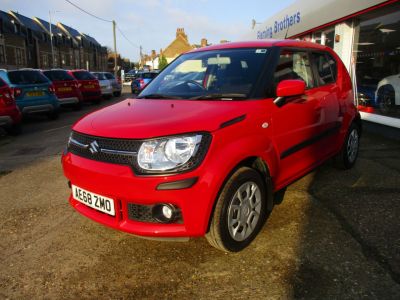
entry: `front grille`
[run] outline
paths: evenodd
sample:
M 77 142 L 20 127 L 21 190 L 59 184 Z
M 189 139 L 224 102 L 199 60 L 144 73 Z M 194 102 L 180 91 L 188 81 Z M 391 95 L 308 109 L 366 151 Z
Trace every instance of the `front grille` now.
M 135 155 L 120 154 L 114 153 L 107 153 L 103 150 L 109 150 L 117 152 L 123 151 L 128 152 L 137 153 L 142 142 L 136 140 L 120 139 L 114 139 L 110 138 L 98 137 L 87 135 L 73 131 L 71 135 L 70 140 L 68 144 L 68 151 L 76 155 L 86 158 L 98 161 L 118 164 L 127 165 L 133 165 L 136 159 Z M 90 145 L 95 142 L 96 142 L 98 146 L 97 148 L 98 152 L 93 153 L 90 149 Z M 83 147 L 71 142 L 73 140 L 83 145 L 87 145 L 87 147 Z

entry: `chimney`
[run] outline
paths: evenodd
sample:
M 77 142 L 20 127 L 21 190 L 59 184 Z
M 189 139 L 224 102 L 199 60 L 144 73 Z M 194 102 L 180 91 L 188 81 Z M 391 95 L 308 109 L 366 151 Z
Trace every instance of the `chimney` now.
M 208 43 L 207 39 L 203 38 L 201 40 L 201 47 L 206 47 Z
M 187 35 L 185 33 L 184 28 L 177 28 L 176 37 L 181 36 L 185 39 L 187 40 Z

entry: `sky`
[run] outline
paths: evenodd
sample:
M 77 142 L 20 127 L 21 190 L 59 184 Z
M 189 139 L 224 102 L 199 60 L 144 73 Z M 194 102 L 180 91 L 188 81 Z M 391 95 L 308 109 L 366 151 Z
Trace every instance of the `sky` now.
M 134 61 L 138 61 L 139 55 L 139 45 L 143 47 L 144 53 L 150 53 L 153 48 L 158 52 L 174 40 L 177 28 L 184 28 L 191 44 L 200 44 L 201 38 L 206 38 L 209 43 L 217 44 L 221 40 L 235 41 L 251 29 L 251 20 L 254 19 L 258 22 L 262 22 L 294 2 L 294 0 L 281 0 L 277 1 L 265 0 L 69 0 L 77 5 L 95 15 L 108 20 L 115 20 L 118 27 L 130 41 L 127 41 L 117 30 L 117 50 L 121 55 Z M 49 11 L 51 11 L 53 23 L 61 22 L 93 37 L 104 46 L 113 47 L 112 24 L 92 17 L 82 12 L 64 0 L 0 0 L 0 10 L 7 11 L 12 10 L 29 17 L 38 17 L 49 21 Z

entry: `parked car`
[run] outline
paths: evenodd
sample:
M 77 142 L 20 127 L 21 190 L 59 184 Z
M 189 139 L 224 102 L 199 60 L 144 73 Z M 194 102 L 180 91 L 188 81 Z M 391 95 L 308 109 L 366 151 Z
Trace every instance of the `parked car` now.
M 74 77 L 78 82 L 78 86 L 80 90 L 82 95 L 83 101 L 91 102 L 95 104 L 99 104 L 101 102 L 102 96 L 101 90 L 99 82 L 96 77 L 89 72 L 85 70 L 73 70 L 67 72 Z
M 398 75 L 393 75 L 383 78 L 378 84 L 375 94 L 377 103 L 383 112 L 387 113 L 394 109 L 396 106 L 400 106 L 400 74 L 396 74 Z
M 111 81 L 107 78 L 103 72 L 93 72 L 92 74 L 96 77 L 99 82 L 101 90 L 101 95 L 102 93 L 103 98 L 108 99 L 112 97 L 113 93 L 113 89 Z
M 117 97 L 121 96 L 122 86 L 120 78 L 115 78 L 115 77 L 112 73 L 106 72 L 104 72 L 105 77 L 111 82 L 112 87 L 113 91 L 113 95 Z
M 140 92 L 145 88 L 147 84 L 153 80 L 158 74 L 158 72 L 152 71 L 148 72 L 139 72 L 136 76 L 136 78 L 132 81 L 131 86 L 131 90 L 133 94 L 136 94 Z
M 354 165 L 358 155 L 361 126 L 360 116 L 353 102 L 354 97 L 350 77 L 340 58 L 328 47 L 311 43 L 291 40 L 269 41 L 230 43 L 201 48 L 180 56 L 165 68 L 136 99 L 129 99 L 92 113 L 81 119 L 73 126 L 67 148 L 62 157 L 63 169 L 72 189 L 69 201 L 74 208 L 86 217 L 113 228 L 137 235 L 155 238 L 184 238 L 205 236 L 211 245 L 224 251 L 239 251 L 248 246 L 260 230 L 286 187 L 332 157 L 341 168 L 348 169 Z M 202 81 L 173 79 L 177 71 L 204 72 Z
M 125 72 L 124 78 L 124 82 L 130 82 L 134 80 L 138 72 L 137 70 L 131 70 L 126 73 Z
M 65 70 L 59 69 L 54 69 L 50 70 L 46 70 L 42 72 L 53 84 L 55 88 L 55 92 L 58 99 L 61 105 L 65 105 L 70 106 L 77 110 L 81 108 L 82 103 L 83 99 L 81 92 L 78 86 L 78 81 Z
M 22 69 L 9 71 L 1 70 L 0 73 L 0 77 L 12 88 L 14 97 L 17 105 L 23 115 L 36 114 L 46 114 L 50 120 L 58 118 L 59 110 L 59 102 L 55 94 L 54 86 L 51 82 L 41 71 L 33 69 Z
M 7 84 L 4 80 L 0 79 L 0 127 L 3 127 L 7 131 L 12 134 L 16 134 L 20 133 L 21 129 L 20 123 L 21 121 L 21 114 L 17 106 L 14 98 L 13 91 Z

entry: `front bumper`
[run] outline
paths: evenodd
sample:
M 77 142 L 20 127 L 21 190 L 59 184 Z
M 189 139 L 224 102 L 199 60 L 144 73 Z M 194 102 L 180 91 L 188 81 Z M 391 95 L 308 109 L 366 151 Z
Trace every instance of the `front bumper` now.
M 209 216 L 218 190 L 216 182 L 211 174 L 205 174 L 206 170 L 200 167 L 193 171 L 183 174 L 163 176 L 141 176 L 135 175 L 130 167 L 91 160 L 69 153 L 64 153 L 62 160 L 65 175 L 72 184 L 87 190 L 114 200 L 116 215 L 110 216 L 93 209 L 75 200 L 70 196 L 70 204 L 79 212 L 89 218 L 102 224 L 113 228 L 140 236 L 161 238 L 170 237 L 189 237 L 202 236 L 207 232 Z M 129 217 L 128 203 L 139 205 L 153 205 L 161 203 L 170 203 L 181 210 L 182 222 L 167 224 L 162 223 L 146 222 L 134 220 Z M 199 179 L 188 188 L 179 189 L 159 190 L 159 185 L 193 178 Z

